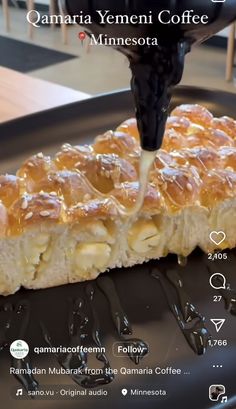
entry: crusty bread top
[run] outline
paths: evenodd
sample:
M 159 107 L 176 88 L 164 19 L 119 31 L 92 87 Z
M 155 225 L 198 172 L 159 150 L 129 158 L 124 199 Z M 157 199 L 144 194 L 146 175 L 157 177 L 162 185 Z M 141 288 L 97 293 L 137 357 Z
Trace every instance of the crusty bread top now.
M 89 218 L 115 218 L 120 217 L 114 198 L 128 208 L 132 207 L 135 202 L 138 192 L 139 157 L 141 152 L 136 120 L 131 118 L 121 124 L 115 131 L 109 131 L 97 137 L 93 145 L 77 146 L 63 145 L 61 151 L 52 158 L 39 153 L 31 157 L 24 163 L 15 176 L 8 175 L 0 176 L 0 231 L 2 236 L 19 234 L 25 229 L 36 223 L 72 223 Z M 210 209 L 219 202 L 236 196 L 236 121 L 228 117 L 216 118 L 206 109 L 198 105 L 183 105 L 176 108 L 168 119 L 162 148 L 158 153 L 150 175 L 150 181 L 146 194 L 142 211 L 146 213 L 155 214 L 159 212 L 177 212 L 187 206 L 203 206 Z

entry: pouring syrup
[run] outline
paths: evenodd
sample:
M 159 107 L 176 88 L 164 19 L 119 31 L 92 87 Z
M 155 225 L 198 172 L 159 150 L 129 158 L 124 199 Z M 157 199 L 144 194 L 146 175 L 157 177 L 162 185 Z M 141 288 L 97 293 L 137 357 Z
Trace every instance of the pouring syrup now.
M 142 153 L 140 163 L 140 188 L 136 204 L 132 210 L 128 212 L 123 209 L 120 213 L 135 214 L 141 209 L 145 194 L 149 171 L 155 159 L 156 151 L 161 148 L 173 87 L 179 83 L 183 74 L 185 54 L 191 50 L 192 45 L 200 43 L 230 24 L 236 17 L 236 0 L 228 0 L 224 2 L 213 2 L 209 0 L 165 0 L 145 0 L 120 0 L 116 2 L 108 0 L 82 0 L 78 2 L 71 0 L 63 0 L 66 12 L 73 16 L 83 13 L 91 16 L 90 23 L 84 27 L 87 34 L 103 35 L 107 38 L 122 37 L 128 37 L 132 39 L 139 37 L 157 37 L 159 44 L 154 46 L 140 45 L 133 42 L 129 45 L 119 45 L 114 47 L 128 57 L 132 74 L 131 87 L 135 102 L 137 123 L 140 135 Z M 143 16 L 152 14 L 152 24 L 109 24 L 98 19 L 100 9 L 109 11 L 109 14 L 114 16 L 125 15 L 129 16 L 130 20 L 132 15 Z M 186 11 L 190 14 L 199 17 L 187 22 L 180 17 L 173 20 L 173 16 L 183 16 Z M 158 17 L 164 10 L 167 15 L 171 16 L 169 23 L 164 22 Z

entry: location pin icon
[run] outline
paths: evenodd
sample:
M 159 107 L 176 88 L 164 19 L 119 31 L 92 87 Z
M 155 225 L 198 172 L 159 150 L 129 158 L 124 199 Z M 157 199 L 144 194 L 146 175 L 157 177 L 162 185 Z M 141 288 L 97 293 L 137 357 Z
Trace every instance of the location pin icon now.
M 128 392 L 128 390 L 126 389 L 122 389 L 122 391 L 121 392 L 123 396 L 126 396 Z
M 78 36 L 81 41 L 82 47 L 83 45 L 83 41 L 84 41 L 86 37 L 86 33 L 82 31 L 78 33 Z

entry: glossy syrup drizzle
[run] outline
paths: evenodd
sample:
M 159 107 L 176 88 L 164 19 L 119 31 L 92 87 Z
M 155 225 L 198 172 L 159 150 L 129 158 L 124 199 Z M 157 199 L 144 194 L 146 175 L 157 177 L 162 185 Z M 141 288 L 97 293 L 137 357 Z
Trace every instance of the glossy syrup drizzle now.
M 83 307 L 84 303 L 82 299 L 78 298 L 74 301 L 70 300 L 70 304 L 68 320 L 69 344 L 72 347 L 77 346 L 81 346 L 82 342 L 86 335 L 84 330 L 88 321 L 87 317 L 83 311 Z M 57 360 L 61 367 L 67 370 L 76 369 L 78 370 L 75 373 L 71 372 L 71 378 L 78 384 L 82 386 L 86 385 L 87 378 L 85 374 L 80 374 L 87 365 L 87 354 L 80 351 L 81 352 L 75 353 L 55 353 Z M 44 323 L 40 323 L 42 330 L 44 339 L 48 345 L 52 348 L 55 346 L 48 331 Z
M 143 340 L 136 338 L 132 338 L 126 337 L 132 335 L 132 328 L 127 316 L 123 309 L 116 289 L 113 280 L 109 277 L 100 276 L 97 280 L 97 284 L 104 294 L 109 302 L 112 319 L 115 326 L 117 330 L 120 340 L 123 341 L 125 346 L 128 347 L 132 347 L 127 349 L 130 351 L 138 351 L 136 352 L 128 352 L 129 357 L 135 364 L 139 364 L 140 360 L 149 352 L 148 346 Z
M 128 223 L 132 222 L 132 220 L 141 209 L 144 201 L 149 179 L 149 173 L 152 166 L 154 162 L 156 157 L 157 151 L 150 151 L 142 150 L 141 153 L 139 165 L 139 188 L 136 200 L 132 208 L 128 209 L 123 205 L 112 195 L 110 193 L 106 194 L 99 191 L 92 185 L 85 175 L 82 176 L 84 180 L 91 192 L 96 196 L 101 199 L 106 199 L 108 198 L 113 201 L 114 205 L 121 216 L 128 219 L 127 222 Z
M 143 205 L 147 188 L 149 179 L 149 173 L 152 166 L 155 160 L 156 155 L 157 151 L 150 151 L 142 150 L 140 159 L 139 170 L 139 190 L 137 198 L 135 203 L 133 207 L 129 210 L 128 210 L 123 206 L 120 204 L 117 206 L 120 213 L 125 216 L 131 217 L 136 215 L 141 209 Z
M 94 301 L 95 287 L 91 284 L 89 283 L 86 287 L 86 294 L 89 300 L 90 306 L 92 311 L 93 321 L 92 334 L 92 338 L 96 346 L 100 347 L 101 349 L 102 345 L 100 338 L 100 326 L 98 317 L 95 305 L 94 306 Z M 99 377 L 95 377 L 94 380 L 94 386 L 102 385 L 107 384 L 113 381 L 114 377 L 112 373 L 110 365 L 105 353 L 103 352 L 98 352 L 96 355 L 97 360 L 103 363 L 103 373 Z
M 156 268 L 151 271 L 151 273 L 154 278 L 159 280 L 168 302 L 170 308 L 177 321 L 179 326 L 185 337 L 188 343 L 195 353 L 201 355 L 205 353 L 208 343 L 211 338 L 210 334 L 205 326 L 205 319 L 197 310 L 191 301 L 189 296 L 185 291 L 182 279 L 176 270 L 167 270 L 166 275 Z M 173 285 L 178 295 L 178 299 L 179 303 L 176 302 L 176 298 L 172 291 Z M 172 284 L 172 288 L 170 288 L 170 283 Z
M 177 257 L 178 263 L 181 267 L 185 267 L 187 264 L 187 257 L 181 256 L 183 255 L 178 255 Z
M 63 353 L 55 354 L 58 362 L 62 368 L 70 371 L 70 375 L 73 381 L 84 388 L 92 388 L 110 383 L 114 378 L 106 355 L 102 352 L 98 352 L 96 355 L 97 360 L 103 363 L 102 374 L 95 375 L 89 373 L 88 366 L 88 354 L 81 349 L 77 352 Z M 85 338 L 89 335 L 95 344 L 100 348 L 102 347 L 99 331 L 99 324 L 93 304 L 94 296 L 94 290 L 86 288 L 86 292 L 92 310 L 93 322 L 92 334 L 90 334 L 88 326 L 89 320 L 87 314 L 85 313 L 84 300 L 80 298 L 70 302 L 69 317 L 69 346 L 74 347 L 83 347 Z M 45 325 L 41 323 L 44 338 L 48 345 L 52 347 L 54 346 L 50 335 Z

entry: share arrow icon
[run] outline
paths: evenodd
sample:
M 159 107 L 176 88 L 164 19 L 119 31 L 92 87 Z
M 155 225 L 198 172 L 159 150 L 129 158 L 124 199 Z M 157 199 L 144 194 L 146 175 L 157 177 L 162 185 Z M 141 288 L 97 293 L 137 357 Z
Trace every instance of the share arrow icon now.
M 211 319 L 211 321 L 215 326 L 216 332 L 218 333 L 220 331 L 226 320 L 227 319 Z

